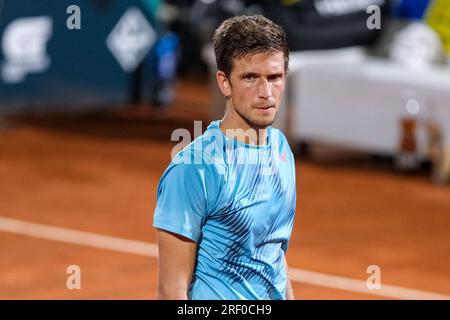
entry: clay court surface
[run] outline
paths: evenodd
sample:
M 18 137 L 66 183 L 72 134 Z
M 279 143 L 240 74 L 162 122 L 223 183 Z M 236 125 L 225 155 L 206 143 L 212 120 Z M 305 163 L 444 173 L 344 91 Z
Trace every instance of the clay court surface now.
M 69 117 L 38 117 L 7 120 L 0 130 L 0 299 L 154 299 L 156 295 L 157 263 L 155 252 L 155 232 L 151 225 L 157 186 L 160 176 L 169 162 L 172 149 L 177 143 L 169 140 L 172 130 L 183 127 L 193 132 L 193 120 L 202 120 L 205 128 L 208 124 L 208 90 L 205 84 L 179 84 L 176 102 L 171 114 L 161 115 L 145 107 L 123 108 L 111 112 Z M 433 186 L 426 170 L 410 175 L 398 174 L 390 166 L 377 164 L 363 155 L 332 153 L 332 160 L 317 154 L 305 159 L 297 158 L 297 178 L 298 192 L 296 220 L 287 258 L 294 273 L 294 291 L 298 299 L 373 299 L 450 297 L 450 186 Z M 67 269 L 71 264 L 81 267 L 81 290 L 66 289 Z M 381 268 L 381 290 L 370 290 L 364 287 L 369 275 L 366 271 L 371 264 Z

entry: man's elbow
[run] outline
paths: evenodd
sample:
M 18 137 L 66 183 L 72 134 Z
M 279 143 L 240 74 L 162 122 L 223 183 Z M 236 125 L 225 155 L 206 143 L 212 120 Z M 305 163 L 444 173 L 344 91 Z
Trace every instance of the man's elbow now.
M 185 287 L 178 287 L 163 285 L 159 285 L 158 288 L 157 295 L 157 299 L 160 300 L 187 300 L 188 298 L 188 289 Z

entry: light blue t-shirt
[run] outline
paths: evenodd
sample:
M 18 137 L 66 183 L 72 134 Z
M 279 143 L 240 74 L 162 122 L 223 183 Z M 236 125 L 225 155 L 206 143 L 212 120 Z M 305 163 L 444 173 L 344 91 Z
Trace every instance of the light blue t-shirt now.
M 220 121 L 213 121 L 204 133 L 176 155 L 162 176 L 157 190 L 157 204 L 154 215 L 153 226 L 189 238 L 197 243 L 197 260 L 189 293 L 189 299 L 285 299 L 286 287 L 286 272 L 283 258 L 287 248 L 294 221 L 296 194 L 294 157 L 284 135 L 277 129 L 268 127 L 267 145 L 260 146 L 245 144 L 224 134 L 219 127 Z

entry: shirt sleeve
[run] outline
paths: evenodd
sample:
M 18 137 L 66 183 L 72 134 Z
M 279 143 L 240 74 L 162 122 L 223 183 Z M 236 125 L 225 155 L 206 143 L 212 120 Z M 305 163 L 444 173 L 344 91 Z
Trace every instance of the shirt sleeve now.
M 215 208 L 224 178 L 224 176 L 217 167 L 221 165 L 213 162 L 204 163 L 195 162 L 187 164 L 183 163 L 170 165 L 162 176 L 158 187 L 157 196 L 157 203 L 154 214 L 153 221 L 153 226 L 157 228 L 178 234 L 197 242 L 201 235 L 201 230 L 210 212 Z

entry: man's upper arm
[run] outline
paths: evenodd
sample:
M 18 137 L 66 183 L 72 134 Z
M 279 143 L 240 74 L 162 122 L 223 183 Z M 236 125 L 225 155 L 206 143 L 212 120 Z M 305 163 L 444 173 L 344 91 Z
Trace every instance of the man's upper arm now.
M 289 268 L 287 262 L 286 256 L 284 256 L 284 262 L 286 273 L 286 299 L 289 300 L 295 300 L 295 296 L 293 290 L 291 281 L 289 273 Z
M 157 204 L 153 220 L 153 226 L 157 228 L 159 253 L 159 265 L 160 271 L 159 278 L 158 297 L 169 299 L 186 299 L 196 259 L 197 243 L 201 236 L 202 227 L 205 223 L 210 210 L 216 205 L 218 194 L 224 180 L 223 176 L 219 173 L 215 163 L 211 162 L 194 161 L 186 164 L 181 163 L 170 165 L 163 175 L 158 188 Z M 189 149 L 185 151 L 195 156 L 197 160 L 202 160 L 202 153 L 196 150 Z
M 191 281 L 196 259 L 197 244 L 191 240 L 175 234 L 157 228 L 159 256 L 158 263 L 159 274 L 158 272 L 158 299 L 169 299 L 173 300 L 182 299 L 186 299 Z

